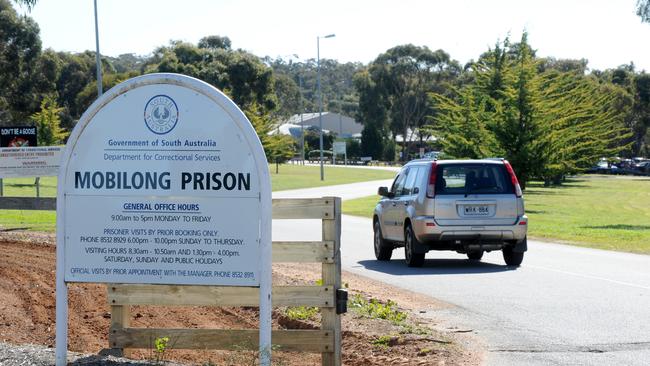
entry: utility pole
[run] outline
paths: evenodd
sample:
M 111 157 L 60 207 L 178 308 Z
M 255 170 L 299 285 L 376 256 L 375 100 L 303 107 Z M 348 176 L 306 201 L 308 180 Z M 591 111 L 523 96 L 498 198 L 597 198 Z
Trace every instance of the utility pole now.
M 320 61 L 319 44 L 321 36 L 317 36 L 317 81 L 318 85 L 317 85 L 319 101 L 319 126 L 320 132 L 319 136 L 320 152 L 320 178 L 322 182 L 324 179 L 324 172 L 323 159 L 324 161 L 323 152 L 323 139 L 322 116 L 322 97 L 321 84 Z M 324 38 L 330 38 L 335 37 L 335 34 L 330 34 L 328 35 L 322 37 Z
M 102 74 L 101 59 L 99 46 L 98 23 L 97 4 L 97 0 L 94 0 L 94 7 L 95 23 L 96 45 L 96 66 L 97 70 L 96 74 L 97 76 L 97 80 L 98 98 L 102 96 L 103 92 L 102 78 Z
M 300 101 L 300 112 L 301 134 L 301 157 L 302 165 L 305 165 L 305 152 L 304 119 L 304 110 L 302 86 L 302 77 L 299 73 L 298 77 L 299 81 Z

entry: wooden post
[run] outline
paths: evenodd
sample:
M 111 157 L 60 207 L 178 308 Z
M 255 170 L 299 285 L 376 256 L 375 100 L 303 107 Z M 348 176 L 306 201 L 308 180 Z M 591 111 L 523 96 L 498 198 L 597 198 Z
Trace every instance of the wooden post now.
M 109 347 L 115 351 L 115 355 L 118 355 L 122 357 L 129 357 L 130 355 L 129 350 L 121 348 L 116 347 L 116 343 L 111 339 L 111 336 L 119 331 L 130 327 L 130 305 L 111 305 L 111 322 L 109 340 Z M 114 286 L 111 290 L 112 285 L 108 284 L 109 292 L 114 291 Z
M 40 177 L 36 177 L 35 180 L 36 193 L 36 197 L 39 198 L 40 196 Z
M 335 341 L 333 350 L 322 354 L 322 366 L 341 366 L 341 325 L 340 316 L 336 314 L 335 294 L 337 289 L 341 288 L 341 267 L 340 248 L 341 226 L 341 199 L 338 197 L 326 197 L 327 203 L 333 204 L 334 209 L 333 217 L 322 219 L 322 241 L 333 241 L 334 249 L 334 259 L 333 263 L 322 263 L 322 277 L 324 286 L 334 286 L 334 293 L 332 297 L 334 303 L 329 306 L 321 309 L 322 317 L 322 329 L 333 332 Z

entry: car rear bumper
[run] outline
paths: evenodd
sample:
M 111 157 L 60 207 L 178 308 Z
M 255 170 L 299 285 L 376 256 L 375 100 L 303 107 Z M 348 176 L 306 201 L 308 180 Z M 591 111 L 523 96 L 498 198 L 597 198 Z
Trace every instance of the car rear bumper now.
M 484 243 L 515 242 L 521 241 L 527 236 L 528 219 L 525 214 L 517 219 L 514 225 L 482 226 L 442 226 L 438 225 L 433 216 L 421 216 L 413 218 L 412 222 L 415 233 L 419 241 L 423 243 L 456 241 Z

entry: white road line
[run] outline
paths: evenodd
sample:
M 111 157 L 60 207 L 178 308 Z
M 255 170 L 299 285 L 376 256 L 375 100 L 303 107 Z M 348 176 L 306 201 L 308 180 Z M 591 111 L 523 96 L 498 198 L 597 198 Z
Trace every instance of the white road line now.
M 600 280 L 603 281 L 625 286 L 643 289 L 646 290 L 650 290 L 650 286 L 646 286 L 615 280 L 597 276 L 583 274 L 561 270 L 545 267 L 530 265 L 525 264 L 524 266 L 527 268 L 531 268 L 544 270 L 559 273 L 590 279 Z

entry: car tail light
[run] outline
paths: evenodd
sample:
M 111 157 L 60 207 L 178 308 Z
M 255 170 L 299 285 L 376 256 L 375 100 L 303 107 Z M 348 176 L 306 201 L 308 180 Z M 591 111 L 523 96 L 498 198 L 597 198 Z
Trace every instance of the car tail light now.
M 431 167 L 428 184 L 427 187 L 427 197 L 430 198 L 434 198 L 435 196 L 435 186 L 437 170 L 437 163 L 433 162 Z
M 519 183 L 515 173 L 512 167 L 508 161 L 504 160 L 505 165 L 511 180 L 512 184 L 515 189 L 515 193 L 517 197 L 522 197 L 523 194 Z

